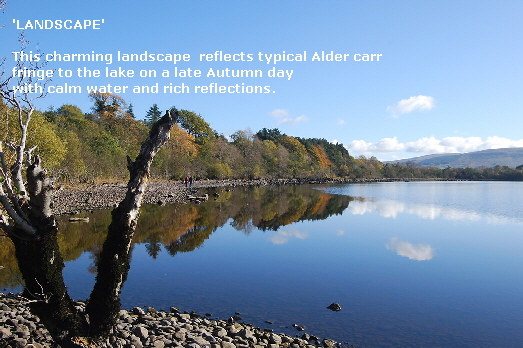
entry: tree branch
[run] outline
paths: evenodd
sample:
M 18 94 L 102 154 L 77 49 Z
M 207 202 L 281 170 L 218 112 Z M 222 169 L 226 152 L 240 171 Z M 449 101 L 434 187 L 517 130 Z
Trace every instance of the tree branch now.
M 1 191 L 0 195 L 6 196 L 6 194 L 3 190 L 4 184 L 7 192 L 7 198 L 12 208 L 13 208 L 20 218 L 28 222 L 29 221 L 26 215 L 23 211 L 20 205 L 18 195 L 14 192 L 11 180 L 5 159 L 5 154 L 2 147 L 2 142 L 0 142 L 0 172 L 2 176 L 2 179 L 0 183 L 0 187 Z
M 13 228 L 9 223 L 6 216 L 4 215 L 0 215 L 0 229 L 4 231 L 8 237 L 11 233 L 12 235 Z
M 17 110 L 18 114 L 18 123 L 21 133 L 19 140 L 17 145 L 11 147 L 15 154 L 15 159 L 14 163 L 11 167 L 11 176 L 14 184 L 19 194 L 27 199 L 26 190 L 24 183 L 22 172 L 26 148 L 27 136 L 31 117 L 35 109 L 33 103 L 34 99 L 35 100 L 46 96 L 46 85 L 50 82 L 50 78 L 46 79 L 42 85 L 42 93 L 31 93 L 26 89 L 19 89 L 19 87 L 26 85 L 32 85 L 35 81 L 36 76 L 34 74 L 14 73 L 8 74 L 4 78 L 4 70 L 0 74 L 1 79 L 0 84 L 0 97 Z M 16 65 L 17 72 L 26 71 L 36 71 L 41 69 L 46 65 L 47 61 L 32 61 L 28 62 L 18 58 Z M 20 48 L 20 52 L 25 52 L 28 48 L 30 42 L 26 39 L 23 31 L 19 35 Z M 5 63 L 4 59 L 0 64 L 2 67 Z M 38 48 L 36 52 L 41 52 Z
M 47 175 L 47 171 L 41 166 L 40 156 L 36 155 L 35 160 L 27 169 L 27 178 L 28 192 L 30 199 L 29 203 L 31 207 L 32 214 L 37 216 L 39 218 L 48 218 L 52 216 L 51 201 L 52 203 L 52 192 L 54 188 L 54 180 Z
M 37 239 L 36 229 L 32 226 L 19 215 L 17 213 L 13 207 L 11 206 L 10 202 L 5 194 L 1 185 L 0 186 L 0 202 L 3 206 L 9 216 L 15 223 L 19 228 L 25 232 L 24 236 L 16 234 L 17 236 L 25 239 Z

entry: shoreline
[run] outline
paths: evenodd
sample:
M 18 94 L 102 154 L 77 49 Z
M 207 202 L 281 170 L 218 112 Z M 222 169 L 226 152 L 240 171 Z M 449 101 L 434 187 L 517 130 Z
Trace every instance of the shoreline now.
M 332 184 L 348 184 L 408 181 L 433 181 L 437 179 L 420 179 L 349 179 L 342 178 L 338 179 L 266 179 L 244 180 L 206 180 L 196 181 L 192 187 L 187 187 L 180 181 L 150 181 L 146 190 L 142 204 L 152 204 L 179 203 L 190 202 L 188 198 L 195 190 L 199 194 L 204 194 L 203 189 L 207 189 L 223 187 L 261 186 L 274 185 Z M 53 211 L 56 215 L 73 214 L 84 211 L 113 208 L 124 198 L 126 191 L 126 183 L 121 182 L 117 183 L 85 184 L 66 186 L 53 195 Z
M 266 348 L 289 347 L 297 348 L 301 347 L 354 348 L 352 345 L 342 344 L 327 338 L 322 339 L 300 331 L 298 326 L 296 337 L 275 332 L 271 329 L 261 329 L 242 322 L 240 317 L 233 317 L 226 320 L 210 318 L 206 315 L 202 316 L 194 312 L 181 314 L 177 308 L 171 307 L 170 312 L 160 311 L 150 307 L 144 309 L 140 307 L 135 307 L 130 310 L 121 309 L 114 333 L 103 342 L 98 342 L 99 347 L 152 347 L 156 348 L 173 347 L 183 347 L 196 348 L 200 347 L 219 348 Z M 0 347 L 57 347 L 47 330 L 36 316 L 31 313 L 20 295 L 0 293 Z M 76 300 L 76 306 L 81 312 L 85 307 L 85 303 Z

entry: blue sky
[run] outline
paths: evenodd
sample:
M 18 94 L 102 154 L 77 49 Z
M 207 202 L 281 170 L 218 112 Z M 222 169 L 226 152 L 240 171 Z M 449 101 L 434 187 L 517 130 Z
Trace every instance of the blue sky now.
M 158 85 L 188 85 L 190 93 L 119 94 L 133 105 L 137 118 L 142 118 L 154 102 L 163 110 L 173 106 L 198 112 L 220 133 L 228 136 L 237 130 L 275 128 L 292 136 L 322 138 L 343 143 L 353 155 L 375 156 L 381 160 L 411 157 L 438 152 L 464 152 L 503 147 L 523 147 L 523 63 L 523 1 L 287 1 L 193 1 L 57 1 L 11 0 L 1 18 L 0 52 L 2 57 L 8 58 L 8 73 L 13 64 L 12 52 L 18 49 L 17 36 L 20 31 L 12 21 L 17 18 L 20 27 L 34 20 L 71 20 L 105 19 L 99 30 L 26 29 L 26 37 L 44 53 L 112 53 L 114 62 L 49 62 L 47 69 L 70 69 L 75 72 L 78 67 L 101 70 L 118 69 L 169 71 L 170 77 L 145 78 L 135 77 L 107 78 L 53 78 L 52 85 L 77 85 L 83 88 L 80 94 L 49 94 L 37 103 L 40 109 L 74 103 L 87 113 L 91 106 L 86 85 Z M 189 62 L 116 62 L 117 51 L 124 53 L 190 54 Z M 208 86 L 212 83 L 222 85 L 269 86 L 270 93 L 205 93 L 194 93 L 195 86 Z M 227 54 L 253 54 L 254 60 L 249 62 L 200 62 L 200 53 L 213 54 L 217 51 Z M 264 76 L 255 78 L 205 77 L 210 69 L 261 70 Z M 258 60 L 258 54 L 284 54 L 295 55 L 307 52 L 307 61 L 267 63 Z M 347 61 L 327 62 L 311 61 L 313 53 L 323 51 L 349 55 Z M 174 68 L 202 70 L 202 77 L 183 78 L 171 76 Z M 382 54 L 379 62 L 354 61 L 354 54 Z M 291 78 L 265 76 L 271 68 L 293 73 Z

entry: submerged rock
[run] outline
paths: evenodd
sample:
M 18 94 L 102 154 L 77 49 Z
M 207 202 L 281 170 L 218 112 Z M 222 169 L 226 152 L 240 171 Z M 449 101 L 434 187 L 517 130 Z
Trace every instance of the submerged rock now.
M 336 303 L 331 303 L 333 304 L 330 304 L 327 308 L 333 311 L 340 311 L 341 309 L 341 308 L 340 304 Z

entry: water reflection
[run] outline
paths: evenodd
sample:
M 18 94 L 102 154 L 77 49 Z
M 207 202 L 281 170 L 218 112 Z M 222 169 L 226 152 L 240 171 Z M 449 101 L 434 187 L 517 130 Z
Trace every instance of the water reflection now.
M 407 257 L 412 260 L 423 261 L 429 260 L 433 259 L 434 255 L 434 249 L 432 246 L 425 244 L 415 244 L 405 241 L 401 241 L 395 237 L 391 238 L 390 242 L 386 245 L 387 249 L 395 251 L 399 256 Z
M 479 192 L 450 194 L 453 187 L 466 185 L 445 185 L 447 196 L 434 200 L 430 192 L 446 192 L 441 185 L 403 183 L 394 187 L 403 187 L 391 193 L 387 185 L 375 185 L 372 194 L 341 188 L 334 195 L 306 186 L 284 187 L 238 188 L 231 192 L 218 191 L 220 197 L 200 205 L 145 206 L 134 241 L 139 244 L 134 249 L 130 276 L 123 293 L 124 308 L 147 306 L 166 309 L 170 306 L 201 312 L 211 310 L 216 317 L 225 318 L 239 310 L 246 322 L 265 328 L 267 319 L 275 323 L 269 328 L 293 335 L 297 334 L 291 323 L 307 326 L 308 333 L 354 344 L 359 347 L 443 347 L 520 346 L 522 341 L 523 281 L 521 274 L 523 236 L 521 232 L 521 199 L 513 198 L 523 185 L 510 183 L 510 195 L 498 197 L 491 192 L 493 185 L 474 185 Z M 94 211 L 88 223 L 70 224 L 63 218 L 60 245 L 67 260 L 79 259 L 66 265 L 65 276 L 75 298 L 86 298 L 89 278 L 94 283 L 94 276 L 85 271 L 89 268 L 95 273 L 97 257 L 110 216 L 108 211 Z M 0 242 L 0 265 L 7 267 L 0 272 L 4 284 L 16 284 L 16 278 L 4 276 L 10 261 L 4 253 L 9 247 Z M 343 311 L 333 313 L 324 307 L 333 302 L 341 303 Z M 519 222 L 493 226 L 485 224 L 494 215 L 499 221 Z
M 155 259 L 164 251 L 171 256 L 192 251 L 198 248 L 219 228 L 227 224 L 248 235 L 255 229 L 275 231 L 278 233 L 269 239 L 271 243 L 280 245 L 289 242 L 290 238 L 306 239 L 308 234 L 285 226 L 301 221 L 323 220 L 330 216 L 340 214 L 348 207 L 353 198 L 348 196 L 333 195 L 305 186 L 293 186 L 289 187 L 275 186 L 271 187 L 248 188 L 240 187 L 233 191 L 222 189 L 204 191 L 211 196 L 216 191 L 220 196 L 216 199 L 200 205 L 190 204 L 176 204 L 164 206 L 151 205 L 142 207 L 140 220 L 134 236 L 133 243 L 144 244 L 149 256 Z M 67 216 L 57 218 L 60 226 L 59 245 L 65 261 L 75 260 L 84 252 L 88 252 L 91 260 L 88 271 L 92 273 L 96 273 L 102 246 L 111 217 L 109 210 L 99 210 L 88 214 L 89 222 L 70 223 Z M 14 257 L 14 250 L 9 243 L 0 243 L 0 263 L 7 268 L 0 273 L 0 286 L 7 288 L 14 288 L 20 285 L 20 276 Z
M 278 230 L 276 235 L 272 236 L 269 240 L 272 244 L 279 245 L 286 244 L 292 238 L 305 239 L 309 236 L 306 232 L 302 232 L 296 229 L 287 228 L 282 230 L 282 229 Z
M 325 187 L 321 189 L 328 193 L 352 196 L 354 200 L 348 209 L 351 214 L 358 215 L 376 212 L 382 217 L 395 219 L 401 214 L 410 214 L 426 220 L 434 220 L 439 218 L 451 221 L 464 221 L 471 222 L 483 220 L 491 224 L 507 224 L 512 223 L 523 224 L 523 220 L 521 208 L 521 197 L 513 193 L 522 187 L 520 183 L 486 182 L 424 182 L 405 185 L 410 183 L 385 183 L 373 185 L 350 185 Z
M 263 231 L 277 231 L 268 239 L 271 244 L 280 245 L 288 243 L 293 239 L 307 239 L 307 233 L 287 226 L 299 221 L 324 220 L 330 216 L 342 214 L 345 210 L 354 215 L 377 213 L 382 217 L 396 219 L 402 214 L 414 215 L 425 220 L 477 221 L 484 219 L 488 223 L 502 224 L 515 222 L 523 225 L 521 218 L 510 217 L 489 212 L 437 204 L 415 203 L 384 198 L 354 197 L 347 195 L 347 187 L 328 187 L 321 190 L 312 190 L 310 186 L 237 188 L 233 191 L 223 189 L 209 190 L 200 193 L 219 193 L 219 197 L 204 204 L 176 204 L 163 207 L 152 205 L 142 207 L 141 219 L 133 240 L 134 243 L 144 244 L 150 257 L 155 259 L 164 251 L 171 256 L 192 251 L 198 248 L 219 228 L 227 224 L 247 235 L 257 229 Z M 68 217 L 59 217 L 60 230 L 59 245 L 65 261 L 77 260 L 83 252 L 88 252 L 91 263 L 88 269 L 90 273 L 96 273 L 101 249 L 111 217 L 109 210 L 99 210 L 88 214 L 89 222 L 68 223 Z M 4 288 L 15 288 L 21 284 L 21 276 L 17 267 L 11 242 L 0 243 L 0 264 L 5 267 L 0 273 L 0 286 Z M 434 254 L 430 246 L 411 244 L 405 241 L 391 240 L 386 247 L 399 255 L 416 260 L 430 260 Z M 336 233 L 339 237 L 345 234 L 345 230 L 337 228 Z
M 348 207 L 348 211 L 352 214 L 359 215 L 376 212 L 382 217 L 395 219 L 401 214 L 412 214 L 422 219 L 433 220 L 440 218 L 452 221 L 478 221 L 484 218 L 487 223 L 496 224 L 518 223 L 523 224 L 523 221 L 505 216 L 475 211 L 452 208 L 430 204 L 411 204 L 394 200 L 370 198 L 359 197 L 355 197 L 354 202 Z

